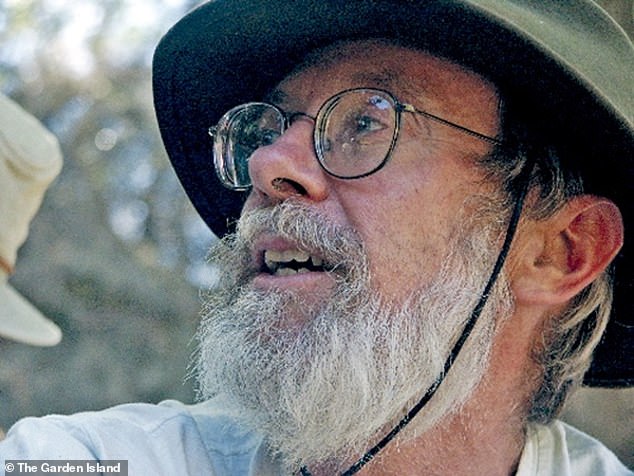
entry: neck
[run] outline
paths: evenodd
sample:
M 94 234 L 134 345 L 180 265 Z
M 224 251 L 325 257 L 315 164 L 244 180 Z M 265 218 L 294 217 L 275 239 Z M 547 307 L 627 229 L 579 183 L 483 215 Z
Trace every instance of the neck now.
M 523 419 L 510 415 L 503 416 L 490 410 L 480 411 L 465 409 L 419 437 L 404 442 L 395 440 L 360 471 L 358 476 L 384 476 L 393 475 L 432 476 L 484 474 L 494 476 L 509 476 L 515 474 L 524 444 L 525 437 Z M 322 476 L 339 474 L 341 470 L 334 470 L 333 466 L 327 464 L 320 467 L 310 468 L 312 476 Z

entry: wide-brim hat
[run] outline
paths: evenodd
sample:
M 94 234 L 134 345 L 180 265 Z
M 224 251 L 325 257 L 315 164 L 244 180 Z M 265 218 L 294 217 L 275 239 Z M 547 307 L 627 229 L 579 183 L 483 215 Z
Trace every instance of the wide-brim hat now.
M 634 194 L 634 47 L 621 28 L 592 1 L 494 0 L 419 1 L 413 0 L 218 0 L 201 5 L 185 16 L 165 35 L 156 49 L 153 67 L 154 102 L 160 130 L 168 154 L 178 176 L 194 206 L 216 235 L 221 236 L 233 228 L 246 195 L 225 189 L 215 176 L 211 140 L 207 132 L 231 106 L 260 99 L 299 63 L 310 50 L 341 40 L 369 38 L 390 38 L 428 50 L 458 62 L 493 80 L 508 95 L 520 99 L 528 118 L 560 151 L 564 161 L 581 172 L 588 192 L 611 198 L 622 209 L 625 225 L 625 246 L 616 261 L 614 309 L 606 332 L 584 381 L 591 386 L 634 386 Z

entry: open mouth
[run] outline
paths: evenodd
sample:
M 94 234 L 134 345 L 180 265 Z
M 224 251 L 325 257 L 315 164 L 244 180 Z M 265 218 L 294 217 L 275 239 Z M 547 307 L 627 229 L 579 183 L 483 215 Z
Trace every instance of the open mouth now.
M 264 250 L 264 260 L 263 271 L 275 276 L 287 276 L 312 272 L 321 272 L 328 271 L 332 268 L 327 266 L 321 258 L 313 256 L 306 252 L 295 249 L 284 250 L 284 251 Z

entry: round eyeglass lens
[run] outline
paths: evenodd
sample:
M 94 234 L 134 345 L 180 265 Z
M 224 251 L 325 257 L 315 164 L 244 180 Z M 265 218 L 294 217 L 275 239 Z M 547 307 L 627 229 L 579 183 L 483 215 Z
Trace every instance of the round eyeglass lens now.
M 354 178 L 370 174 L 382 166 L 393 147 L 397 130 L 397 114 L 394 99 L 388 94 L 382 91 L 367 89 L 359 89 L 344 92 L 330 99 L 322 108 L 315 131 L 315 141 L 318 157 L 324 168 L 333 175 L 343 178 Z
M 248 162 L 253 153 L 259 148 L 273 143 L 283 133 L 285 121 L 283 114 L 276 108 L 271 105 L 263 103 L 249 103 L 235 109 L 227 119 L 224 137 L 223 160 L 226 175 L 235 187 L 245 188 L 251 185 L 248 169 Z

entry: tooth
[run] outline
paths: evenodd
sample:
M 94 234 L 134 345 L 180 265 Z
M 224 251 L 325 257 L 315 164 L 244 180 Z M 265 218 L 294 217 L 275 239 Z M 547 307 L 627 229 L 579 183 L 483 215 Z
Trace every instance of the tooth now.
M 298 262 L 305 262 L 309 260 L 311 256 L 307 253 L 296 249 L 290 249 L 292 250 L 281 251 L 269 250 L 265 250 L 264 257 L 266 265 L 270 268 L 277 263 L 286 263 L 290 262 L 294 260 Z
M 297 270 L 297 273 L 300 274 L 309 273 L 310 271 L 309 269 L 305 268 L 301 268 Z
M 298 272 L 291 268 L 281 268 L 277 270 L 276 269 L 275 276 L 288 276 L 298 274 L 296 273 Z
M 301 262 L 307 262 L 310 258 L 310 257 L 309 253 L 308 253 L 300 251 L 296 254 L 296 261 Z
M 313 257 L 312 260 L 314 266 L 319 267 L 323 265 L 323 259 L 322 259 L 318 257 Z
M 266 250 L 264 254 L 265 260 L 268 264 L 272 262 L 278 262 L 283 261 L 282 257 L 282 253 L 277 251 L 271 250 Z
M 281 253 L 283 261 L 288 262 L 294 260 L 298 262 L 302 262 L 307 261 L 310 257 L 308 253 L 297 250 L 286 250 L 285 252 Z
M 264 256 L 265 265 L 270 269 L 274 269 L 275 266 L 277 262 L 273 258 L 273 252 L 269 251 L 265 251 Z

